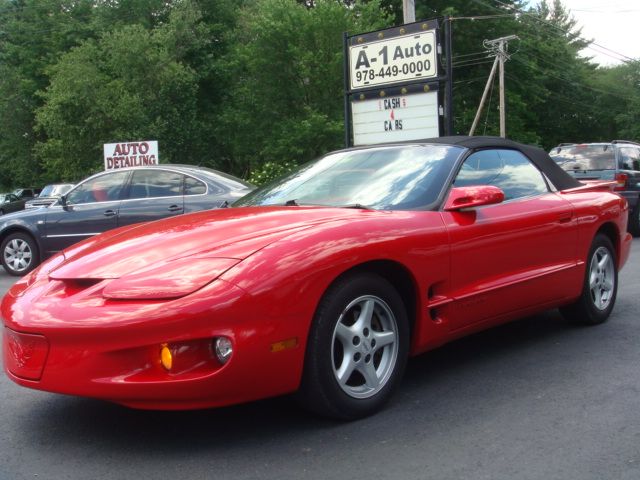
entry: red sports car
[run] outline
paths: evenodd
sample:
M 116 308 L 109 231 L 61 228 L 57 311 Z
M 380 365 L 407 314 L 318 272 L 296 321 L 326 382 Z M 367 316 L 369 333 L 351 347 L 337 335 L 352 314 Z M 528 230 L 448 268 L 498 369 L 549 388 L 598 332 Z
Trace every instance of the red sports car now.
M 461 336 L 557 306 L 569 320 L 593 325 L 607 320 L 616 301 L 617 273 L 628 258 L 631 238 L 627 232 L 628 204 L 606 184 L 581 184 L 561 170 L 544 151 L 501 139 L 482 137 L 450 137 L 414 143 L 349 149 L 332 153 L 243 198 L 234 208 L 197 213 L 113 230 L 65 250 L 16 283 L 2 301 L 4 366 L 8 376 L 19 385 L 53 392 L 99 398 L 144 409 L 188 409 L 225 405 L 294 392 L 307 408 L 325 415 L 346 419 L 362 417 L 379 410 L 397 388 L 408 358 Z

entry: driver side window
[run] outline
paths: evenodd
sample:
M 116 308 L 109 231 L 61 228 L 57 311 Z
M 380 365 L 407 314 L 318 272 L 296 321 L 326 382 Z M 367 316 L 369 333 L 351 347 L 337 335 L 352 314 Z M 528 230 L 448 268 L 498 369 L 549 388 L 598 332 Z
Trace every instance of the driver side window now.
M 121 191 L 129 173 L 128 171 L 117 172 L 109 173 L 95 177 L 84 182 L 70 192 L 67 197 L 67 202 L 71 204 L 82 204 L 102 202 L 115 201 L 119 200 Z
M 530 196 L 540 195 L 548 192 L 548 186 L 540 171 L 532 164 L 530 160 L 518 151 L 505 149 L 491 149 L 478 151 L 469 156 L 463 164 L 454 182 L 454 187 L 464 186 L 489 185 L 499 187 L 505 193 L 505 201 Z

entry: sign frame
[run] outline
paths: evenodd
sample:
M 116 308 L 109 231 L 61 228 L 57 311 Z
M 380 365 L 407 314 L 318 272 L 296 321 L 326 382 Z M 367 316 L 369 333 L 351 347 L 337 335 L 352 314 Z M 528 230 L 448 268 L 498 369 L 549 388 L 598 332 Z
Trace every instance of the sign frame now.
M 388 95 L 408 95 L 417 91 L 438 91 L 439 134 L 453 135 L 452 80 L 451 55 L 451 17 L 438 17 L 438 18 L 421 21 L 381 30 L 352 35 L 345 32 L 343 37 L 344 67 L 344 92 L 345 142 L 346 148 L 354 145 L 353 134 L 352 102 L 365 99 L 382 98 Z M 419 40 L 419 36 L 431 31 L 435 34 L 435 73 L 425 78 L 418 75 L 396 81 L 378 81 L 372 85 L 355 85 L 352 81 L 352 53 L 370 45 L 397 45 L 405 39 Z M 383 51 L 375 49 L 375 53 L 382 55 Z M 375 60 L 381 60 L 384 64 L 386 59 L 380 57 Z M 410 48 L 405 53 L 411 53 Z M 360 61 L 364 60 L 361 54 Z M 421 44 L 416 43 L 416 48 Z

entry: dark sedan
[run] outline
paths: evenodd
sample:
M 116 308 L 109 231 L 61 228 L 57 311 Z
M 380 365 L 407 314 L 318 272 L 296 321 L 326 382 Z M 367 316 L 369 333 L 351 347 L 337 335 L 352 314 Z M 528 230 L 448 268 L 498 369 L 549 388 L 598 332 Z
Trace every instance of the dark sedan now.
M 0 221 L 0 248 L 2 265 L 9 274 L 19 276 L 26 274 L 51 255 L 75 243 L 105 231 L 121 226 L 173 216 L 186 213 L 220 207 L 236 200 L 252 190 L 253 186 L 235 177 L 210 169 L 184 165 L 164 165 L 149 167 L 120 169 L 97 174 L 84 180 L 49 207 L 27 210 L 2 217 Z
M 11 193 L 0 194 L 0 216 L 8 213 L 14 212 L 25 209 L 25 200 L 18 198 L 15 194 Z

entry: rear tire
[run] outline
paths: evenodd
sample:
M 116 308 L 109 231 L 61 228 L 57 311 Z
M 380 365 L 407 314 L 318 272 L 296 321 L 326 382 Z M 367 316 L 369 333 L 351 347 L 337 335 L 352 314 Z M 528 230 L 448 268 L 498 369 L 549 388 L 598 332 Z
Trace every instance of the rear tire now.
M 409 329 L 405 305 L 400 296 L 390 283 L 378 275 L 367 273 L 359 273 L 346 276 L 335 283 L 327 290 L 319 304 L 309 334 L 302 382 L 297 397 L 303 407 L 321 415 L 337 419 L 352 420 L 370 415 L 378 411 L 390 398 L 400 383 L 408 357 Z
M 5 270 L 12 276 L 22 276 L 33 270 L 39 263 L 39 254 L 37 245 L 34 239 L 28 234 L 19 232 L 8 235 L 0 246 L 0 259 Z
M 563 316 L 572 323 L 587 325 L 596 325 L 606 321 L 614 307 L 617 293 L 618 276 L 616 255 L 611 240 L 603 234 L 597 234 L 591 246 L 586 261 L 586 268 L 582 294 L 574 304 L 559 309 Z

